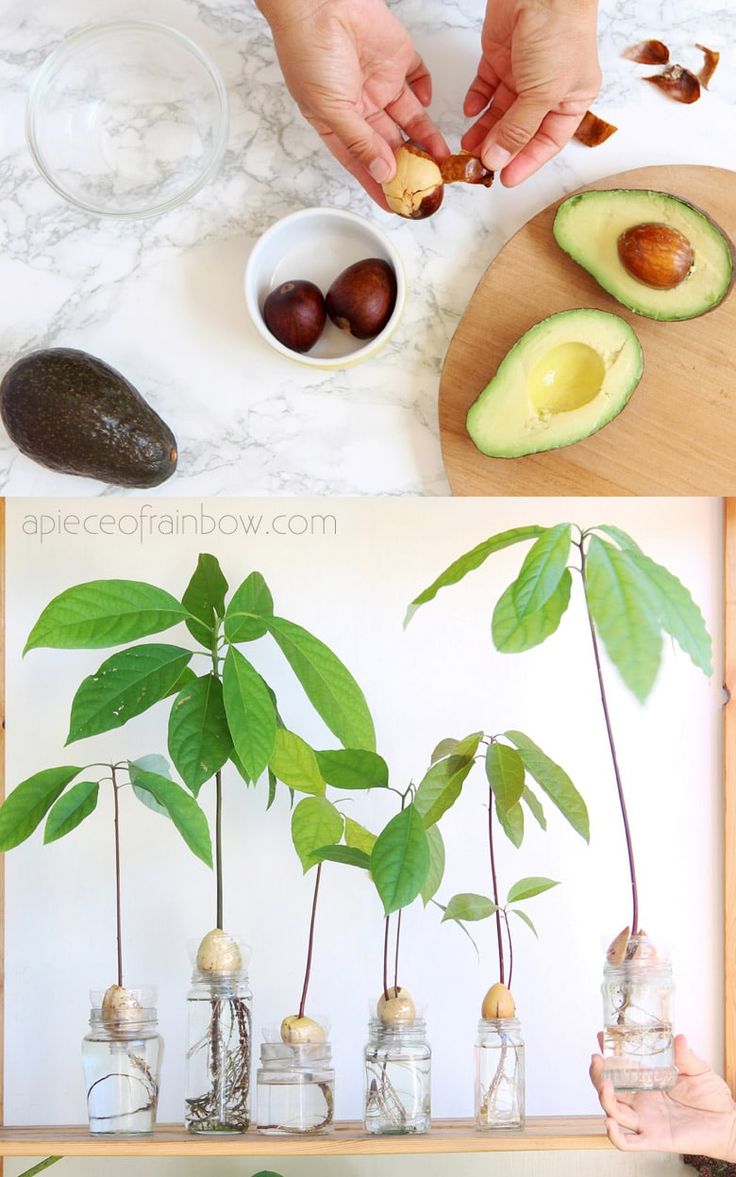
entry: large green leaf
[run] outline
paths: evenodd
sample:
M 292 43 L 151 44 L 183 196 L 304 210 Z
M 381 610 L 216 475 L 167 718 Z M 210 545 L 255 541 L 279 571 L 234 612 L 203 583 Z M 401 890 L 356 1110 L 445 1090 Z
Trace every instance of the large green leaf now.
M 650 589 L 650 600 L 663 628 L 680 646 L 696 666 L 709 676 L 713 673 L 712 662 L 712 644 L 701 611 L 684 585 L 662 565 L 656 563 L 638 549 L 624 551 L 623 559 L 633 564 L 645 577 Z
M 149 754 L 138 758 L 131 763 L 139 770 L 156 774 L 172 780 L 170 767 L 166 758 L 159 754 Z M 168 810 L 160 804 L 150 792 L 137 786 L 134 780 L 131 780 L 131 786 L 134 794 L 143 805 L 162 816 L 168 817 Z
M 455 802 L 460 795 L 464 781 L 473 767 L 474 761 L 466 756 L 451 755 L 431 765 L 418 787 L 414 800 L 414 805 L 423 818 L 426 829 L 434 825 Z
M 538 612 L 550 599 L 557 589 L 569 558 L 571 538 L 571 524 L 563 523 L 546 529 L 533 545 L 527 554 L 513 588 L 514 601 L 517 616 L 521 620 Z
M 345 841 L 347 846 L 356 849 L 361 850 L 370 856 L 376 841 L 376 836 L 367 829 L 361 824 L 346 816 L 345 819 Z
M 13 790 L 0 808 L 0 851 L 7 851 L 20 844 L 32 834 L 69 783 L 83 770 L 78 766 L 63 766 L 44 770 L 28 778 Z
M 225 613 L 224 632 L 228 641 L 236 643 L 255 640 L 265 635 L 268 630 L 268 625 L 273 616 L 274 605 L 272 596 L 264 578 L 259 572 L 252 572 L 235 591 Z
M 316 795 L 325 795 L 325 783 L 322 777 L 315 752 L 300 736 L 284 728 L 278 728 L 275 733 L 274 747 L 269 763 L 270 769 L 278 779 L 292 789 Z
M 271 695 L 265 682 L 248 660 L 235 647 L 229 647 L 224 663 L 222 683 L 224 706 L 235 752 L 245 771 L 253 782 L 257 781 L 266 768 L 274 749 L 276 734 L 276 715 Z
M 509 890 L 507 897 L 507 903 L 516 903 L 536 896 L 559 885 L 558 881 L 543 877 L 526 877 L 517 881 Z
M 496 804 L 497 811 L 505 813 L 518 803 L 523 794 L 525 773 L 523 762 L 518 752 L 506 745 L 495 742 L 488 746 L 485 761 L 486 773 Z
M 104 648 L 118 645 L 163 631 L 186 619 L 186 610 L 170 593 L 144 582 L 125 580 L 97 580 L 78 585 L 66 590 L 53 599 L 43 611 L 33 628 L 25 646 L 24 653 L 34 648 Z
M 640 702 L 644 702 L 653 687 L 660 664 L 662 645 L 659 620 L 652 606 L 650 580 L 632 561 L 627 554 L 595 536 L 591 536 L 585 564 L 585 583 L 588 606 L 598 633 L 609 657 L 617 668 L 624 682 Z
M 528 773 L 537 783 L 576 832 L 589 842 L 590 838 L 589 817 L 586 803 L 566 772 L 543 752 L 541 748 L 522 732 L 510 730 L 503 734 L 516 747 Z
M 198 556 L 197 566 L 182 598 L 182 603 L 190 615 L 186 623 L 188 630 L 197 641 L 208 649 L 212 650 L 214 633 L 217 621 L 223 617 L 225 597 L 228 589 L 228 583 L 215 556 L 203 553 Z
M 332 732 L 345 747 L 375 751 L 375 732 L 373 722 L 364 696 L 356 681 L 342 662 L 327 646 L 302 627 L 282 618 L 274 617 L 269 620 L 268 627 L 300 682 L 312 705 Z
M 520 619 L 516 606 L 514 591 L 516 582 L 512 582 L 499 599 L 494 609 L 492 620 L 492 637 L 495 647 L 502 653 L 516 653 L 528 650 L 540 644 L 556 631 L 569 604 L 572 581 L 570 570 L 565 568 L 554 591 L 539 610 Z
M 543 807 L 539 800 L 529 787 L 525 785 L 521 799 L 525 804 L 543 831 L 547 830 L 547 822 Z
M 622 550 L 641 550 L 631 536 L 621 529 L 613 525 L 599 525 L 594 528 L 588 530 L 593 531 L 600 531 L 612 538 Z
M 168 738 L 169 754 L 179 774 L 189 789 L 197 796 L 202 785 L 219 771 L 230 756 L 233 749 L 233 742 L 229 729 L 223 699 L 222 685 L 216 677 L 210 674 L 198 678 L 182 690 L 173 703 L 169 719 Z
M 44 843 L 49 843 L 63 837 L 74 829 L 95 810 L 98 801 L 99 783 L 94 781 L 83 781 L 73 786 L 60 796 L 49 812 L 44 833 Z
M 517 849 L 521 846 L 524 835 L 524 813 L 521 805 L 518 801 L 507 810 L 501 810 L 496 804 L 496 813 L 500 824 L 505 834 Z
M 410 904 L 419 894 L 426 881 L 430 863 L 429 845 L 422 816 L 414 804 L 410 804 L 388 823 L 377 839 L 371 857 L 371 870 L 372 876 L 387 915 Z
M 532 525 L 508 530 L 490 537 L 469 551 L 459 557 L 426 589 L 415 598 L 408 607 L 403 627 L 406 627 L 419 607 L 433 599 L 442 588 L 459 582 L 465 575 L 481 566 L 490 555 L 514 544 L 537 538 L 545 529 L 539 526 Z
M 388 767 L 384 759 L 374 752 L 351 748 L 315 752 L 322 777 L 327 784 L 337 788 L 350 790 L 388 787 L 389 778 Z
M 440 741 L 433 750 L 430 760 L 430 765 L 451 755 L 460 756 L 464 758 L 475 757 L 480 741 L 484 733 L 481 730 L 461 739 L 447 738 Z
M 499 908 L 487 897 L 473 893 L 459 893 L 452 897 L 447 904 L 442 919 L 442 923 L 448 920 L 479 921 L 491 917 Z
M 357 848 L 346 845 L 331 845 L 319 849 L 313 852 L 312 856 L 315 861 L 330 861 L 347 865 L 351 865 L 369 872 L 371 863 L 370 854 Z
M 205 815 L 193 797 L 184 789 L 174 782 L 161 775 L 143 770 L 135 762 L 129 762 L 128 767 L 131 782 L 137 790 L 149 792 L 155 800 L 165 811 L 191 851 L 208 866 L 212 867 L 212 849 L 210 835 Z
M 67 744 L 120 727 L 168 696 L 175 685 L 180 679 L 192 656 L 189 651 L 175 646 L 160 644 L 142 644 L 117 652 L 100 665 L 97 671 L 83 680 L 73 699 Z
M 328 846 L 337 844 L 342 837 L 344 825 L 342 816 L 333 804 L 322 797 L 306 797 L 298 803 L 292 814 L 291 830 L 293 842 L 305 873 L 319 861 L 315 854 Z
M 434 825 L 426 830 L 430 856 L 428 872 L 420 893 L 425 907 L 433 899 L 441 884 L 444 876 L 446 856 L 444 842 L 438 826 Z

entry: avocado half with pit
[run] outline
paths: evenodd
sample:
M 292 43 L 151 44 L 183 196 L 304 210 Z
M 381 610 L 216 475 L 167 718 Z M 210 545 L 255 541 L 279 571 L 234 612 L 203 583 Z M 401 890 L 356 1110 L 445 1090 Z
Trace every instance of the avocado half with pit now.
M 620 316 L 593 309 L 574 309 L 552 315 L 529 329 L 506 354 L 492 380 L 469 409 L 466 422 L 469 435 L 478 449 L 489 456 L 509 458 L 550 450 L 574 443 L 598 431 L 621 412 L 639 383 L 643 369 L 643 352 L 634 330 Z
M 734 248 L 728 237 L 706 214 L 680 197 L 653 190 L 617 189 L 585 192 L 566 199 L 557 210 L 552 230 L 557 244 L 595 279 L 600 286 L 631 311 L 656 320 L 687 320 L 714 309 L 727 296 L 734 279 Z

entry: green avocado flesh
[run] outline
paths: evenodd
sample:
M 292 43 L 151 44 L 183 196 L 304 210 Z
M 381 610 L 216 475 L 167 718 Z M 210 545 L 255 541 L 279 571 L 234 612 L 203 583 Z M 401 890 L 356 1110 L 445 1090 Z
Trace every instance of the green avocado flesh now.
M 635 313 L 657 320 L 683 320 L 696 317 L 714 308 L 727 296 L 733 280 L 733 247 L 726 235 L 708 216 L 681 198 L 658 191 L 617 189 L 587 192 L 569 198 L 560 205 L 552 225 L 556 243 L 581 266 L 612 296 Z M 631 275 L 622 264 L 618 252 L 618 239 L 625 230 L 646 223 L 664 224 L 679 231 L 687 238 L 693 250 L 694 262 L 685 279 L 672 289 L 660 289 L 649 286 Z
M 639 382 L 643 369 L 643 352 L 634 330 L 617 315 L 592 309 L 575 309 L 550 316 L 527 331 L 505 356 L 493 378 L 466 414 L 468 432 L 477 449 L 490 456 L 509 458 L 545 451 L 571 444 L 599 430 L 623 409 Z

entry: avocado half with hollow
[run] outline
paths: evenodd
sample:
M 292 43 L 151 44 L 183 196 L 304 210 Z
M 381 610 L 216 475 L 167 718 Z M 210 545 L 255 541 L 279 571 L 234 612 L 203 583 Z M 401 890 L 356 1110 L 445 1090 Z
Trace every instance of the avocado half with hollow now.
M 476 447 L 487 455 L 506 458 L 516 457 L 569 445 L 601 429 L 623 409 L 640 381 L 643 369 L 643 353 L 634 329 L 617 315 L 593 309 L 574 309 L 553 315 L 530 328 L 505 355 L 494 377 L 467 412 L 467 430 Z
M 557 244 L 595 279 L 601 287 L 633 312 L 657 320 L 688 320 L 712 310 L 727 296 L 734 279 L 734 248 L 728 237 L 706 214 L 680 197 L 653 190 L 614 189 L 581 193 L 565 200 L 557 210 L 552 230 Z

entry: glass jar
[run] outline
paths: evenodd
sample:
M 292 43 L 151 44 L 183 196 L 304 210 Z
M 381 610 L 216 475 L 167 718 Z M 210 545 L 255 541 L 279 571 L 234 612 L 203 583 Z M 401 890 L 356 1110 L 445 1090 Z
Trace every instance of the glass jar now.
M 673 1012 L 674 981 L 668 951 L 656 950 L 650 939 L 643 933 L 629 939 L 625 960 L 606 962 L 602 987 L 604 1027 L 604 1077 L 610 1081 L 616 1090 L 636 1091 L 649 1090 L 668 1090 L 674 1086 L 677 1076 L 674 1060 Z
M 81 1043 L 90 1132 L 96 1134 L 135 1136 L 149 1135 L 153 1132 L 156 1116 L 163 1042 L 157 1031 L 157 1012 L 155 1006 L 155 989 L 151 988 L 122 989 L 126 1000 L 118 1008 L 103 1006 L 105 991 L 91 991 L 90 1030 Z
M 386 1025 L 378 1018 L 372 1018 L 369 1023 L 369 1040 L 364 1053 L 364 1129 L 371 1134 L 406 1134 L 427 1132 L 431 1125 L 431 1049 L 426 1040 L 426 1022 L 419 1017 L 409 1024 Z
M 523 1126 L 525 1110 L 524 1044 L 518 1019 L 514 1018 L 480 1019 L 478 1027 L 478 1041 L 476 1047 L 475 1104 L 476 1127 L 482 1131 L 500 1128 L 519 1128 Z
M 260 1133 L 274 1135 L 316 1135 L 332 1131 L 334 1123 L 334 1073 L 330 1043 L 326 1041 L 318 1043 L 287 1044 L 280 1040 L 280 1029 L 273 1028 L 264 1031 L 265 1040 L 261 1047 L 261 1065 L 257 1072 L 257 1126 Z
M 238 969 L 225 973 L 206 972 L 195 965 L 188 1000 L 188 1033 L 185 1125 L 190 1133 L 212 1134 L 245 1132 L 250 1124 L 251 1016 L 252 994 L 249 987 L 247 970 L 248 948 L 239 942 L 241 964 Z

